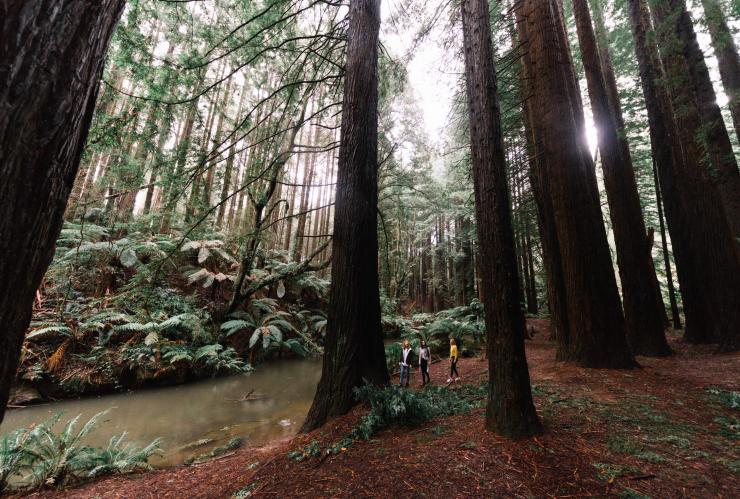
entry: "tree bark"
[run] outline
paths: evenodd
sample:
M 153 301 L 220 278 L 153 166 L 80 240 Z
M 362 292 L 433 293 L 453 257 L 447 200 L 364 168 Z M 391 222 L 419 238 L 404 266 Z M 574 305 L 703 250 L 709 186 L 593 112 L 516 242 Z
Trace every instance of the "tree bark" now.
M 352 390 L 365 381 L 383 386 L 389 382 L 381 331 L 378 268 L 377 212 L 378 194 L 377 168 L 378 122 L 377 117 L 378 95 L 378 43 L 380 20 L 380 0 L 350 0 L 345 80 L 333 236 L 331 289 L 322 376 L 302 430 L 309 431 L 322 425 L 330 418 L 346 413 L 354 403 Z
M 514 10 L 516 18 L 518 36 L 520 40 L 522 69 L 521 80 L 523 91 L 523 120 L 529 166 L 529 180 L 536 208 L 538 226 L 542 248 L 543 265 L 545 270 L 547 299 L 551 322 L 551 339 L 555 340 L 559 337 L 569 338 L 569 330 L 565 297 L 565 288 L 560 249 L 555 227 L 554 212 L 549 198 L 546 194 L 549 190 L 545 167 L 542 163 L 545 159 L 544 154 L 537 149 L 540 143 L 539 132 L 531 124 L 534 120 L 531 115 L 537 112 L 532 106 L 530 100 L 534 93 L 533 79 L 529 76 L 534 72 L 531 56 L 529 52 L 529 38 L 524 9 L 520 7 Z
M 542 158 L 536 165 L 544 175 L 547 189 L 540 194 L 552 204 L 555 232 L 560 251 L 565 294 L 564 299 L 569 329 L 566 335 L 558 333 L 558 359 L 574 362 L 584 367 L 629 368 L 635 365 L 625 337 L 626 330 L 601 213 L 594 166 L 583 136 L 583 119 L 578 92 L 574 85 L 575 78 L 564 38 L 557 6 L 553 0 L 526 0 L 517 5 L 526 26 L 528 69 L 527 76 L 531 81 L 532 94 L 528 99 L 530 124 L 535 142 L 536 154 Z
M 675 259 L 685 315 L 685 340 L 694 343 L 706 343 L 720 340 L 725 351 L 738 348 L 737 325 L 740 321 L 740 284 L 734 276 L 740 275 L 739 264 L 733 247 L 732 236 L 719 197 L 700 164 L 701 159 L 693 137 L 685 135 L 688 129 L 695 129 L 687 120 L 695 119 L 685 105 L 675 112 L 668 90 L 663 84 L 667 79 L 663 71 L 646 4 L 641 0 L 629 0 L 629 14 L 650 128 L 651 145 L 657 168 L 662 198 Z
M 93 114 L 108 44 L 123 7 L 124 0 L 106 0 L 92 3 L 80 0 L 39 0 L 34 2 L 16 1 L 0 1 L 0 93 L 0 159 L 3 170 L 3 180 L 0 184 L 0 276 L 0 420 L 2 421 L 11 386 L 14 381 L 23 339 L 30 320 L 34 295 L 53 256 L 56 239 L 62 227 L 64 210 L 75 178 Z
M 658 215 L 661 240 L 661 246 L 663 255 L 666 278 L 671 312 L 671 317 L 673 328 L 678 330 L 682 328 L 681 320 L 678 307 L 676 293 L 673 280 L 671 264 L 667 241 L 663 210 L 662 195 L 661 193 L 657 169 L 653 159 L 653 171 L 656 194 L 656 202 Z
M 717 58 L 720 75 L 725 92 L 728 98 L 728 103 L 738 141 L 740 142 L 740 58 L 731 32 L 718 0 L 701 0 L 714 51 Z
M 706 176 L 716 189 L 722 203 L 728 224 L 732 232 L 738 259 L 740 259 L 740 173 L 721 111 L 717 103 L 715 91 L 684 0 L 654 0 L 653 14 L 658 32 L 661 53 L 669 78 L 668 82 L 679 115 L 687 114 L 681 129 L 695 141 L 701 164 L 706 171 Z
M 520 305 L 522 296 L 519 283 L 504 153 L 487 0 L 463 0 L 461 4 L 468 103 L 470 122 L 472 165 L 476 205 L 476 217 L 480 258 L 487 263 L 481 266 L 481 283 L 487 335 L 486 343 L 489 366 L 489 390 L 486 414 L 486 427 L 506 437 L 521 438 L 540 433 L 542 428 L 533 403 L 524 346 L 526 331 L 524 318 Z
M 644 222 L 629 147 L 622 147 L 620 136 L 624 137 L 624 129 L 619 128 L 620 119 L 616 117 L 619 104 L 611 101 L 592 24 L 587 0 L 572 0 L 581 52 L 602 161 L 603 172 L 614 236 L 617 249 L 617 259 L 622 290 L 624 311 L 627 327 L 627 338 L 634 353 L 651 356 L 665 356 L 671 352 L 666 340 L 662 321 L 665 311 L 654 286 L 655 272 Z

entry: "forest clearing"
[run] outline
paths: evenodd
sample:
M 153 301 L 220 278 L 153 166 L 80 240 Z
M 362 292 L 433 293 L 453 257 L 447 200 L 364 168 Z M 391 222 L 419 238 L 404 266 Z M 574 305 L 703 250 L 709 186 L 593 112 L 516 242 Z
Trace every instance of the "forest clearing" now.
M 730 0 L 171 0 L 0 0 L 0 462 L 0 497 L 637 497 L 740 497 L 740 169 L 740 2 Z

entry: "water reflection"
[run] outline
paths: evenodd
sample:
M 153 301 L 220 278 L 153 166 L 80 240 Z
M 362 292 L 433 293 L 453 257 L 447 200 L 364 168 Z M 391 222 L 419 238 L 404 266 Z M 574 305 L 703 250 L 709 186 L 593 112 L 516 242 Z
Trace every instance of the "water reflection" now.
M 310 406 L 320 376 L 321 362 L 308 360 L 275 362 L 260 366 L 254 373 L 203 381 L 175 387 L 137 391 L 88 399 L 64 401 L 9 411 L 0 427 L 0 433 L 5 433 L 20 427 L 42 422 L 58 412 L 64 411 L 63 421 L 82 413 L 78 428 L 96 412 L 112 408 L 102 424 L 84 441 L 90 445 L 105 446 L 111 436 L 127 431 L 127 440 L 142 446 L 161 436 L 164 457 L 152 459 L 152 464 L 158 467 L 181 463 L 188 457 L 201 455 L 237 436 L 242 438 L 247 445 L 259 445 L 296 433 Z

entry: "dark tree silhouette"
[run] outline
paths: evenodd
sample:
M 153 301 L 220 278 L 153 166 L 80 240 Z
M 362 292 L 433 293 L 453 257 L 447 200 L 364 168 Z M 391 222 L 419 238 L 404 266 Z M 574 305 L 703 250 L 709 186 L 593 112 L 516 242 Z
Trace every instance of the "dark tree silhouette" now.
M 523 437 L 538 433 L 542 430 L 533 402 L 524 346 L 525 322 L 520 305 L 522 296 L 518 276 L 500 119 L 500 114 L 488 12 L 488 2 L 484 0 L 463 0 L 461 4 L 471 143 L 472 166 L 475 192 L 479 256 L 486 264 L 481 266 L 481 283 L 487 335 L 487 348 L 489 367 L 489 392 L 485 426 L 507 437 Z
M 718 61 L 718 67 L 725 92 L 728 97 L 728 103 L 738 141 L 740 141 L 740 57 L 733 36 L 718 0 L 701 0 L 714 51 Z
M 125 0 L 104 0 L 93 2 L 82 0 L 5 0 L 0 3 L 0 159 L 4 177 L 0 185 L 0 320 L 0 422 L 3 417 L 11 386 L 14 380 L 23 339 L 30 320 L 34 295 L 53 256 L 55 241 L 61 229 L 65 208 L 78 168 L 95 106 L 107 46 L 123 7 Z
M 380 19 L 380 0 L 352 0 L 350 4 L 347 55 L 333 235 L 331 290 L 322 374 L 313 402 L 302 428 L 304 432 L 319 427 L 329 418 L 346 413 L 353 405 L 353 389 L 365 381 L 381 385 L 389 382 L 381 331 L 378 268 L 377 212 L 377 165 L 378 42 Z
M 565 37 L 565 30 L 556 0 L 526 0 L 516 4 L 523 43 L 526 74 L 529 82 L 527 100 L 529 121 L 536 156 L 540 159 L 535 164 L 541 209 L 545 211 L 540 218 L 543 223 L 553 223 L 563 277 L 562 288 L 554 290 L 566 311 L 568 328 L 557 332 L 558 359 L 572 361 L 586 367 L 628 368 L 635 365 L 625 337 L 626 330 L 601 213 L 594 164 L 586 145 L 580 96 Z M 547 228 L 542 230 L 546 234 L 553 228 Z
M 660 58 L 646 3 L 642 0 L 629 0 L 629 14 L 642 86 L 648 114 L 652 149 L 659 178 L 661 197 L 671 238 L 686 320 L 684 338 L 693 344 L 721 341 L 723 350 L 738 349 L 737 324 L 740 320 L 740 283 L 735 277 L 740 271 L 730 229 L 719 197 L 701 165 L 701 155 L 693 137 L 685 132 L 692 129 L 690 121 L 698 118 L 686 108 L 675 114 L 671 96 L 663 82 L 667 81 Z
M 651 254 L 651 244 L 647 237 L 629 148 L 624 138 L 624 130 L 620 126 L 621 121 L 619 103 L 608 91 L 601 58 L 592 24 L 587 0 L 572 0 L 581 52 L 595 124 L 598 132 L 598 143 L 602 160 L 604 179 L 609 205 L 609 209 L 617 250 L 617 259 L 622 289 L 625 317 L 627 324 L 627 336 L 634 353 L 653 356 L 662 356 L 670 353 L 664 332 L 663 321 L 665 313 L 664 306 L 655 285 L 657 281 Z

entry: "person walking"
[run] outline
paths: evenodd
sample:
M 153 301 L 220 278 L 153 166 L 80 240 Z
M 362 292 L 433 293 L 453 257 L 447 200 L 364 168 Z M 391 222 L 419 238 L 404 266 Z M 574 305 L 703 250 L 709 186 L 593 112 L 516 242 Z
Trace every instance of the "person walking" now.
M 430 383 L 429 368 L 431 361 L 431 353 L 429 348 L 427 345 L 425 340 L 422 340 L 420 345 L 419 352 L 419 366 L 422 377 L 422 382 L 421 386 L 424 386 L 425 384 Z
M 409 386 L 410 368 L 410 359 L 412 350 L 409 340 L 404 340 L 403 347 L 399 364 L 400 366 L 400 386 Z
M 456 341 L 453 337 L 450 340 L 450 376 L 447 381 L 448 384 L 458 381 L 460 377 L 458 372 L 456 366 L 458 359 L 458 351 Z

